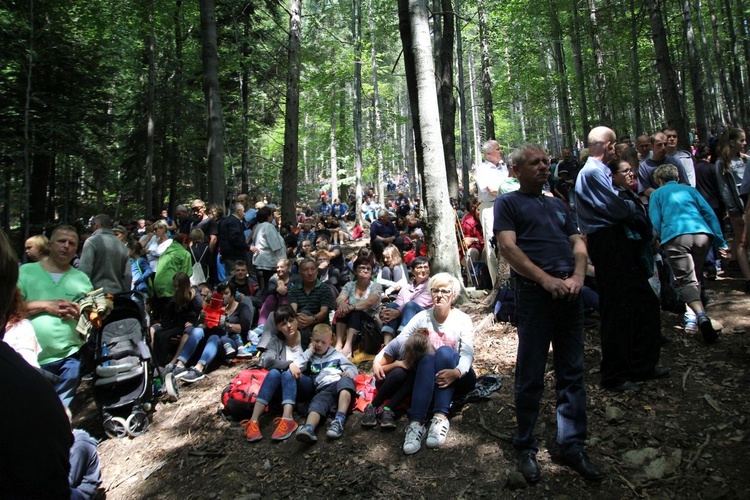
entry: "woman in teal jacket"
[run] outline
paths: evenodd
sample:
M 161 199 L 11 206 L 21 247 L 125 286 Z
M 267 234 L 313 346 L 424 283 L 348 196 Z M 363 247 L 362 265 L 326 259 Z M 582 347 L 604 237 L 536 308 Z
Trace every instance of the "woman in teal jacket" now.
M 668 163 L 659 167 L 654 173 L 654 179 L 660 187 L 652 193 L 649 202 L 649 214 L 654 228 L 660 237 L 667 260 L 674 273 L 676 283 L 686 304 L 695 312 L 698 325 L 706 342 L 711 343 L 717 340 L 718 335 L 706 313 L 701 298 L 701 287 L 699 281 L 702 274 L 702 266 L 712 244 L 723 256 L 728 248 L 723 236 L 719 222 L 711 207 L 697 190 L 688 185 L 678 184 L 678 169 Z

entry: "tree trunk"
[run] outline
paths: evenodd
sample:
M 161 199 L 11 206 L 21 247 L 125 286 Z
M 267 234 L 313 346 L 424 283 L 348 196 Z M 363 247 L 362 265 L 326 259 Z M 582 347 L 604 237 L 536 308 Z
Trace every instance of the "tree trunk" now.
M 690 0 L 683 0 L 682 8 L 684 33 L 687 44 L 688 58 L 691 62 L 689 69 L 695 112 L 695 121 L 697 129 L 698 137 L 704 140 L 708 137 L 708 125 L 706 116 L 705 90 L 702 69 L 704 65 L 703 61 L 699 57 L 695 41 L 695 35 L 692 22 L 692 15 L 690 7 Z M 692 145 L 688 144 L 682 147 L 690 149 Z
M 552 47 L 555 69 L 557 76 L 555 80 L 556 86 L 559 115 L 562 121 L 561 126 L 564 146 L 572 146 L 573 141 L 572 137 L 570 108 L 568 99 L 569 91 L 568 77 L 565 62 L 563 47 L 563 37 L 562 28 L 560 24 L 557 0 L 550 0 L 550 24 L 553 41 Z
M 466 93 L 464 72 L 463 49 L 461 27 L 460 0 L 455 0 L 456 30 L 456 62 L 458 69 L 458 86 L 460 123 L 462 182 L 463 187 L 462 191 L 464 200 L 469 200 L 470 180 L 469 171 L 472 164 L 467 111 L 468 104 L 466 98 Z
M 225 202 L 226 181 L 223 152 L 224 148 L 223 127 L 223 121 L 219 88 L 217 37 L 214 0 L 200 0 L 202 54 L 203 72 L 203 87 L 207 109 L 208 123 L 208 143 L 207 147 L 208 167 L 208 179 L 207 201 L 223 206 Z
M 478 9 L 478 18 L 481 51 L 482 83 L 482 92 L 484 115 L 484 122 L 485 130 L 484 132 L 485 140 L 496 139 L 495 130 L 494 115 L 492 95 L 492 84 L 490 74 L 490 53 L 486 22 L 486 12 L 481 4 Z
M 599 122 L 604 123 L 610 123 L 609 102 L 606 96 L 606 80 L 604 74 L 604 62 L 600 39 L 597 12 L 596 0 L 588 0 L 589 8 L 589 17 L 591 29 L 592 45 L 596 70 L 594 76 L 597 92 L 596 92 L 599 115 Z
M 476 81 L 474 71 L 474 60 L 472 56 L 473 52 L 469 50 L 469 62 L 468 60 L 469 72 L 470 104 L 472 112 L 472 136 L 473 162 L 477 164 L 482 162 L 481 143 L 481 137 L 478 112 L 478 108 L 475 83 Z
M 630 0 L 631 34 L 631 41 L 632 69 L 631 73 L 632 77 L 633 106 L 634 112 L 634 129 L 635 135 L 634 140 L 644 132 L 642 121 L 641 108 L 640 81 L 640 66 L 638 50 L 638 43 L 640 38 L 640 34 L 638 29 L 639 25 L 639 17 L 635 0 Z
M 447 190 L 443 148 L 437 104 L 437 93 L 435 87 L 435 77 L 428 20 L 428 13 L 424 0 L 409 0 L 408 5 L 415 66 L 414 70 L 417 81 L 417 93 L 419 97 L 419 120 L 421 132 L 421 140 L 416 149 L 422 149 L 426 167 L 423 174 L 424 195 L 426 203 L 426 223 L 428 246 L 432 259 L 432 267 L 435 272 L 447 272 L 455 276 L 460 276 L 459 262 L 454 223 L 454 213 L 449 201 L 444 195 Z
M 369 25 L 371 41 L 371 61 L 373 84 L 373 104 L 374 124 L 375 124 L 373 136 L 377 158 L 377 174 L 376 191 L 382 204 L 386 205 L 384 186 L 384 161 L 383 157 L 384 135 L 382 129 L 380 109 L 380 100 L 378 88 L 377 62 L 376 55 L 377 55 L 376 46 L 374 18 L 375 18 L 372 5 L 372 0 L 368 0 L 369 20 Z
M 296 220 L 296 209 L 298 182 L 298 159 L 299 121 L 299 100 L 301 33 L 301 18 L 302 0 L 290 0 L 290 21 L 288 47 L 288 63 L 286 83 L 285 132 L 282 178 L 281 215 L 282 223 L 294 224 Z
M 248 130 L 249 112 L 249 81 L 250 75 L 247 61 L 249 57 L 250 27 L 249 15 L 243 12 L 243 38 L 241 44 L 242 51 L 241 52 L 242 61 L 241 66 L 241 98 L 242 114 L 241 118 L 242 122 L 242 136 L 241 143 L 242 147 L 241 164 L 241 193 L 249 193 L 249 134 Z
M 169 181 L 170 185 L 169 202 L 170 209 L 176 206 L 179 200 L 177 196 L 177 183 L 178 177 L 183 180 L 183 175 L 180 151 L 180 142 L 183 128 L 182 121 L 183 71 L 183 42 L 181 18 L 182 4 L 182 0 L 176 0 L 174 15 L 173 19 L 174 23 L 176 68 L 173 80 L 173 94 L 172 98 L 173 106 L 173 119 L 171 125 L 172 133 L 170 170 Z
M 720 115 L 718 101 L 718 96 L 716 91 L 717 85 L 712 66 L 711 64 L 705 64 L 705 71 L 706 83 L 705 88 L 709 96 L 710 115 L 710 122 L 712 126 L 718 127 L 720 123 Z M 707 39 L 706 38 L 706 30 L 702 14 L 702 6 L 700 0 L 694 0 L 699 32 L 701 37 L 700 50 L 702 61 L 710 61 Z M 701 143 L 707 144 L 709 136 L 700 136 Z
M 724 65 L 731 65 L 732 70 L 730 80 L 732 84 L 733 92 L 736 97 L 736 102 L 740 104 L 737 108 L 739 121 L 745 126 L 748 122 L 748 117 L 745 96 L 745 90 L 742 77 L 741 62 L 739 54 L 739 46 L 734 25 L 734 15 L 730 0 L 724 0 L 725 12 L 726 31 L 729 36 L 729 45 L 731 52 L 731 58 L 725 58 L 721 60 Z
M 24 109 L 24 176 L 25 200 L 22 219 L 24 227 L 24 241 L 30 236 L 31 212 L 30 214 L 32 201 L 31 194 L 31 173 L 32 165 L 31 152 L 32 144 L 30 116 L 32 97 L 32 80 L 34 61 L 34 44 L 35 36 L 34 23 L 35 19 L 34 12 L 35 0 L 30 0 L 29 5 L 29 23 L 30 29 L 28 46 L 26 76 L 25 100 Z M 10 178 L 8 184 L 8 196 L 6 200 L 6 209 L 9 213 L 10 197 Z M 3 227 L 10 228 L 9 223 Z
M 155 75 L 154 50 L 154 7 L 153 0 L 147 0 L 147 11 L 149 26 L 149 31 L 146 50 L 148 63 L 146 113 L 147 128 L 146 133 L 146 154 L 144 178 L 144 196 L 145 214 L 150 217 L 154 214 L 153 205 L 153 188 L 154 182 L 153 175 L 155 130 L 154 117 L 154 97 Z
M 329 131 L 330 151 L 331 186 L 331 194 L 333 199 L 339 198 L 338 183 L 337 153 L 336 146 L 336 114 L 337 94 L 338 90 L 337 86 L 332 86 L 331 105 L 330 132 Z
M 660 0 L 648 0 L 649 14 L 655 53 L 656 68 L 660 78 L 661 88 L 661 94 L 665 104 L 665 113 L 668 125 L 676 130 L 678 134 L 678 142 L 684 145 L 689 145 L 688 125 L 680 101 L 680 93 L 676 82 L 663 23 Z
M 573 19 L 572 34 L 571 39 L 572 43 L 576 77 L 578 82 L 579 94 L 581 105 L 582 131 L 584 140 L 587 140 L 587 136 L 590 130 L 587 106 L 586 90 L 582 51 L 580 37 L 580 23 L 578 7 L 578 0 L 573 0 Z
M 729 77 L 727 73 L 725 61 L 727 59 L 724 54 L 718 29 L 718 22 L 715 9 L 712 4 L 711 0 L 707 0 L 708 11 L 710 12 L 713 38 L 715 51 L 714 55 L 715 61 L 720 61 L 717 65 L 719 72 L 719 81 L 720 85 L 731 124 L 736 125 L 739 123 L 739 116 L 737 113 L 737 107 L 735 97 L 729 84 Z
M 415 159 L 417 189 L 424 195 L 424 163 L 420 122 L 418 89 L 417 82 L 415 55 L 413 51 L 413 42 L 412 37 L 409 0 L 398 0 L 399 30 L 403 48 L 403 54 L 408 96 L 408 102 L 413 134 L 413 148 Z M 424 207 L 424 199 L 421 199 L 421 206 Z
M 450 0 L 433 0 L 441 15 L 436 15 L 434 19 L 434 35 L 436 55 L 435 60 L 435 68 L 438 88 L 439 110 L 441 133 L 445 158 L 446 173 L 449 197 L 458 200 L 458 176 L 456 168 L 455 137 L 455 124 L 456 104 L 453 92 L 453 63 L 453 44 L 455 36 L 453 7 Z
M 363 221 L 361 209 L 362 201 L 362 183 L 361 179 L 362 173 L 362 136 L 361 132 L 362 118 L 362 102 L 361 37 L 361 0 L 353 0 L 353 5 L 352 31 L 354 42 L 354 96 L 353 119 L 356 187 L 355 189 L 356 197 L 356 219 L 355 224 L 362 225 Z

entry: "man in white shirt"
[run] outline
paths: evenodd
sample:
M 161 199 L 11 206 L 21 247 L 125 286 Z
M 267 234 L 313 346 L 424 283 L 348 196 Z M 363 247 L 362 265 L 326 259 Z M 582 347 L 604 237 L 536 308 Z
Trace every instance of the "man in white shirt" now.
M 508 169 L 502 158 L 502 151 L 499 144 L 496 140 L 488 140 L 483 145 L 484 162 L 476 166 L 475 179 L 477 186 L 478 198 L 481 210 L 480 214 L 482 230 L 485 240 L 485 261 L 488 267 L 493 284 L 495 283 L 497 270 L 497 262 L 496 253 L 491 243 L 494 220 L 494 203 L 498 193 L 498 189 L 502 181 L 508 177 Z

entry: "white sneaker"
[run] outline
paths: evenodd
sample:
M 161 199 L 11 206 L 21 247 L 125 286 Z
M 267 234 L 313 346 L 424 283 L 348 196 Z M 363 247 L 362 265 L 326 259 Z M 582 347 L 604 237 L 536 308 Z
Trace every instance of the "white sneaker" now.
M 426 441 L 426 446 L 429 448 L 439 448 L 445 443 L 450 426 L 450 421 L 446 418 L 433 417 Z
M 418 452 L 421 448 L 424 437 L 426 431 L 424 426 L 418 422 L 410 422 L 406 429 L 406 434 L 403 448 L 404 454 L 410 455 Z

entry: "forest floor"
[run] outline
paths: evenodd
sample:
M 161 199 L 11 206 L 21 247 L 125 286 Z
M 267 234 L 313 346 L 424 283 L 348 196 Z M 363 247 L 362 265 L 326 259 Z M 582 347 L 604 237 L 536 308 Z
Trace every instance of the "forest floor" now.
M 245 441 L 242 427 L 218 415 L 221 390 L 238 372 L 251 364 L 245 362 L 218 369 L 196 385 L 182 387 L 179 402 L 159 404 L 148 432 L 136 439 L 106 439 L 87 382 L 81 386 L 74 424 L 100 438 L 99 452 L 108 498 L 218 499 L 349 498 L 692 498 L 715 499 L 747 498 L 750 482 L 746 467 L 750 460 L 750 400 L 747 389 L 750 382 L 749 312 L 750 297 L 740 292 L 743 283 L 736 277 L 722 277 L 710 284 L 710 315 L 724 325 L 720 340 L 715 345 L 705 346 L 699 334 L 686 334 L 674 314 L 662 313 L 663 334 L 670 340 L 662 349 L 661 364 L 671 368 L 671 378 L 645 383 L 643 392 L 631 395 L 606 391 L 598 386 L 600 353 L 597 327 L 587 329 L 585 353 L 587 366 L 589 456 L 607 475 L 601 483 L 589 483 L 560 463 L 556 447 L 554 375 L 548 363 L 547 386 L 537 427 L 542 480 L 529 486 L 516 473 L 516 457 L 509 440 L 515 431 L 513 377 L 517 340 L 515 327 L 489 323 L 476 333 L 476 372 L 502 374 L 503 386 L 487 401 L 467 404 L 452 420 L 447 442 L 440 450 L 423 449 L 415 455 L 405 456 L 401 450 L 406 419 L 402 417 L 394 433 L 360 427 L 361 413 L 355 412 L 348 420 L 343 438 L 334 442 L 326 439 L 324 426 L 317 444 L 309 446 L 292 439 L 277 444 L 270 441 L 274 419 L 267 415 L 260 423 L 265 439 L 252 445 Z M 473 315 L 476 326 L 489 315 L 477 301 L 462 308 Z M 369 372 L 370 362 L 360 365 L 360 372 Z

